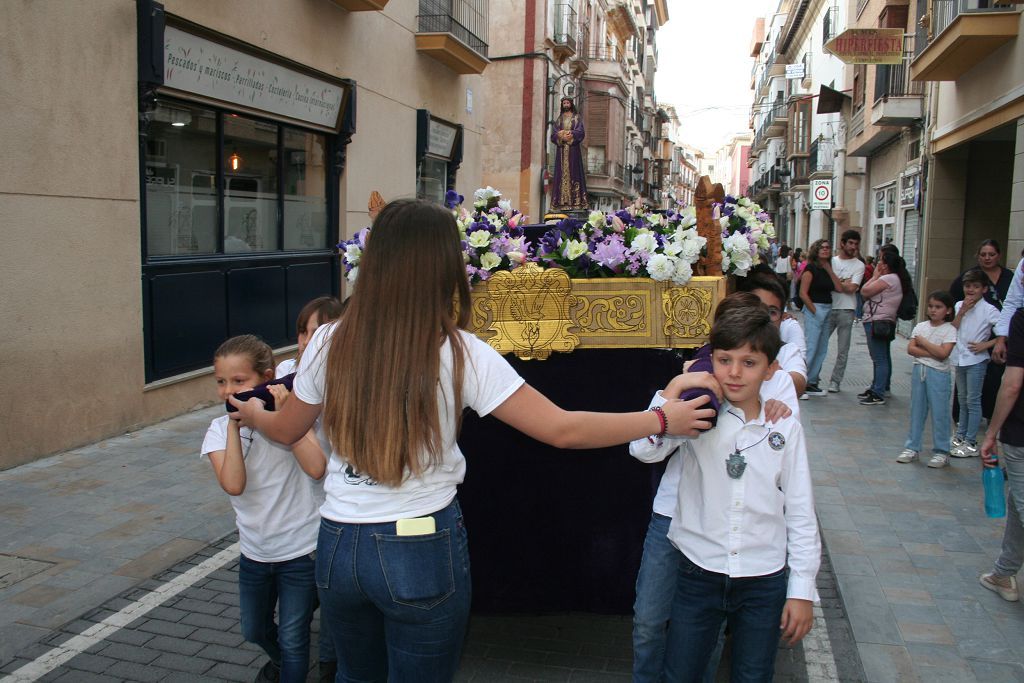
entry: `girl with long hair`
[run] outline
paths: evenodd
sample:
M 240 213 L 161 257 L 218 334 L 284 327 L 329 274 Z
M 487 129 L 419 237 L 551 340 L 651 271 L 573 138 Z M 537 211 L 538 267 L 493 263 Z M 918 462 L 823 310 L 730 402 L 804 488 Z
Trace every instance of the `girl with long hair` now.
M 825 239 L 819 239 L 810 245 L 807 254 L 807 265 L 800 277 L 799 295 L 804 305 L 804 329 L 806 341 L 807 379 L 806 394 L 821 396 L 826 394 L 817 384 L 820 371 L 828 350 L 829 330 L 828 322 L 832 306 L 832 292 L 835 287 L 831 264 L 831 243 Z
M 385 206 L 374 221 L 348 308 L 341 321 L 318 329 L 302 357 L 295 381 L 294 395 L 278 413 L 264 411 L 261 401 L 237 402 L 238 418 L 285 444 L 306 432 L 321 412 L 332 447 L 317 550 L 316 579 L 320 590 L 323 619 L 336 645 L 340 673 L 345 680 L 402 680 L 447 681 L 455 676 L 469 614 L 470 579 L 466 529 L 455 493 L 467 466 L 456 440 L 463 408 L 490 415 L 540 441 L 562 448 L 601 448 L 653 435 L 688 434 L 710 427 L 706 398 L 669 402 L 658 410 L 624 413 L 566 412 L 528 385 L 496 351 L 466 330 L 471 304 L 456 222 L 448 210 L 426 202 L 400 199 Z

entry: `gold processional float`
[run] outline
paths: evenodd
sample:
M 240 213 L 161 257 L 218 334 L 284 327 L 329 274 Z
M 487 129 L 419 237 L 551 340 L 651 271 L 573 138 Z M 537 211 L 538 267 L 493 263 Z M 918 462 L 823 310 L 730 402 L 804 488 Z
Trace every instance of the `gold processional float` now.
M 701 177 L 694 200 L 698 234 L 706 239 L 706 250 L 696 265 L 695 274 L 684 286 L 644 277 L 572 278 L 561 268 L 544 268 L 531 261 L 509 271 L 496 272 L 487 280 L 473 284 L 470 330 L 502 354 L 513 354 L 523 360 L 546 360 L 552 352 L 569 353 L 577 349 L 672 348 L 697 348 L 707 342 L 715 310 L 719 302 L 733 289 L 731 276 L 722 275 L 722 229 L 713 206 L 724 202 L 725 194 L 721 184 L 712 184 L 707 176 Z M 371 219 L 384 202 L 375 192 L 370 201 Z
M 509 271 L 497 272 L 488 280 L 473 286 L 470 329 L 502 354 L 511 353 L 524 360 L 545 360 L 554 352 L 568 353 L 580 349 L 659 348 L 696 348 L 707 342 L 715 309 L 732 288 L 721 267 L 722 229 L 714 214 L 713 204 L 724 202 L 724 188 L 703 175 L 697 188 L 694 201 L 698 233 L 706 239 L 706 255 L 701 257 L 695 274 L 686 285 L 680 286 L 647 278 L 615 278 L 573 279 L 562 269 L 541 267 L 532 262 Z

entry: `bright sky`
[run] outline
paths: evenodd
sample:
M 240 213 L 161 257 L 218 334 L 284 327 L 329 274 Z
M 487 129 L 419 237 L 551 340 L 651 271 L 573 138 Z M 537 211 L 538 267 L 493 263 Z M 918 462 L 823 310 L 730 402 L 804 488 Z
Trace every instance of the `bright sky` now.
M 713 2 L 698 0 L 668 0 L 669 20 L 656 34 L 659 59 L 655 82 L 655 93 L 659 104 L 674 104 L 681 121 L 681 140 L 712 154 L 734 133 L 746 131 L 749 127 L 749 112 L 753 94 L 750 88 L 750 74 L 753 63 L 749 53 L 754 18 L 766 16 L 778 7 L 780 0 L 717 0 Z

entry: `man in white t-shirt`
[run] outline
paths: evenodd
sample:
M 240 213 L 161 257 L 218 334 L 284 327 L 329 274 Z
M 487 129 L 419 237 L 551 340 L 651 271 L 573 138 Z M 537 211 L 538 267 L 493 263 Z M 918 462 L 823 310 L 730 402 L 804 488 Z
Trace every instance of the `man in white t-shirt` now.
M 862 283 L 865 271 L 865 265 L 858 257 L 860 241 L 860 233 L 855 230 L 847 230 L 842 233 L 838 249 L 832 259 L 832 267 L 841 288 L 832 291 L 832 308 L 829 319 L 829 336 L 836 330 L 838 343 L 836 360 L 828 389 L 828 393 L 838 393 L 845 374 L 851 340 L 852 329 L 856 306 L 856 294 Z

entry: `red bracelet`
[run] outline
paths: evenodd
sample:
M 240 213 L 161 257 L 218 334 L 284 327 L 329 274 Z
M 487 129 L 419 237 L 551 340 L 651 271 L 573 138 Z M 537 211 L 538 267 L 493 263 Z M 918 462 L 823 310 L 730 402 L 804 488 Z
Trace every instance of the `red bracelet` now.
M 653 412 L 658 416 L 660 424 L 660 431 L 656 436 L 660 438 L 666 436 L 668 425 L 666 414 L 661 406 L 652 406 L 649 410 Z

